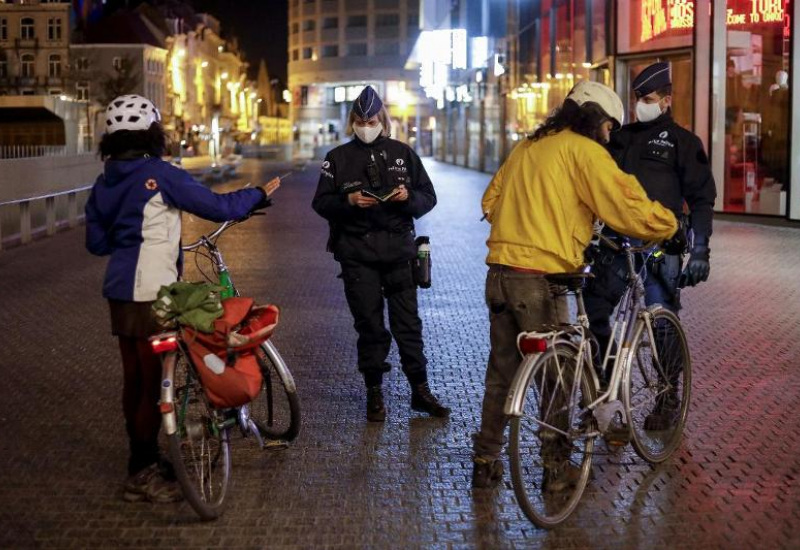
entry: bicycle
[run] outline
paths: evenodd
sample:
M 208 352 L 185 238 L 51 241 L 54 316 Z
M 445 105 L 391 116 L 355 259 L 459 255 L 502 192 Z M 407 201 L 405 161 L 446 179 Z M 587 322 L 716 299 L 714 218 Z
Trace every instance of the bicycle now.
M 251 403 L 233 409 L 219 410 L 209 402 L 196 369 L 180 331 L 168 331 L 151 337 L 151 344 L 155 352 L 162 355 L 163 372 L 160 404 L 171 463 L 186 500 L 203 520 L 213 520 L 222 514 L 231 479 L 231 431 L 237 424 L 244 437 L 253 436 L 260 448 L 285 448 L 299 433 L 301 421 L 300 401 L 292 374 L 272 341 L 268 339 L 256 349 L 256 357 L 263 379 L 260 393 Z M 224 222 L 213 232 L 182 249 L 210 259 L 216 276 L 216 280 L 197 268 L 207 280 L 218 283 L 226 289 L 221 296 L 239 296 L 216 241 L 228 229 L 246 220 Z
M 566 520 L 577 506 L 590 478 L 595 439 L 622 431 L 627 435 L 638 455 L 648 462 L 659 463 L 667 459 L 679 445 L 687 417 L 691 392 L 691 362 L 686 338 L 678 317 L 658 304 L 645 308 L 643 303 L 645 266 L 636 267 L 636 255 L 648 258 L 659 251 L 652 245 L 633 247 L 626 238 L 619 244 L 599 235 L 604 244 L 627 258 L 628 283 L 616 313 L 610 343 L 604 352 L 600 372 L 605 373 L 611 364 L 611 375 L 607 387 L 602 387 L 593 363 L 598 341 L 591 334 L 582 296 L 582 286 L 591 275 L 588 271 L 546 276 L 547 280 L 564 294 L 574 295 L 577 308 L 575 323 L 544 327 L 544 331 L 524 332 L 518 335 L 517 344 L 523 359 L 510 388 L 504 410 L 510 417 L 510 455 L 512 482 L 517 499 L 527 517 L 540 528 L 552 528 Z

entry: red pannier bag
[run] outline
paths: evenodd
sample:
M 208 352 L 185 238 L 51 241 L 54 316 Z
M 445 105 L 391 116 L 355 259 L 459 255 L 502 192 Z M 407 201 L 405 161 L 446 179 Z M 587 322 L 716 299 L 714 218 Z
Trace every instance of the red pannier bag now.
M 279 320 L 279 308 L 273 305 L 254 306 L 254 299 L 235 297 L 222 300 L 224 315 L 214 322 L 214 332 L 210 334 L 200 332 L 188 327 L 184 328 L 184 341 L 187 345 L 210 402 L 218 408 L 238 407 L 251 401 L 261 392 L 262 376 L 255 354 L 255 349 L 271 336 Z

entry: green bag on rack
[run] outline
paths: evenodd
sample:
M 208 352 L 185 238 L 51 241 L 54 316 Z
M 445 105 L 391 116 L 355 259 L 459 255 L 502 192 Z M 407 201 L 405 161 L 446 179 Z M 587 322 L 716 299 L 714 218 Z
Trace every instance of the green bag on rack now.
M 177 324 L 188 326 L 205 333 L 212 333 L 214 329 L 213 322 L 223 315 L 224 311 L 221 303 L 220 293 L 225 289 L 221 286 L 208 283 L 195 283 L 179 281 L 166 286 L 162 286 L 152 307 L 155 317 L 159 324 L 165 328 L 173 328 Z

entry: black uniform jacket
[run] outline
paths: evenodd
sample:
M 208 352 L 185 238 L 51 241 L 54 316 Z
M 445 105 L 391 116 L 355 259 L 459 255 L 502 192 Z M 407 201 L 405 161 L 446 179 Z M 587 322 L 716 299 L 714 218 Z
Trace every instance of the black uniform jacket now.
M 412 259 L 416 254 L 414 226 L 413 220 L 429 212 L 436 205 L 436 195 L 432 184 L 417 154 L 404 143 L 385 137 L 380 137 L 371 144 L 365 144 L 357 138 L 330 151 L 323 162 L 317 190 L 312 205 L 315 211 L 330 222 L 331 234 L 328 247 L 337 260 L 354 260 L 364 262 L 398 262 Z M 377 185 L 385 187 L 404 185 L 408 190 L 408 200 L 400 202 L 387 201 L 369 208 L 361 208 L 350 205 L 348 201 L 348 191 Z M 380 182 L 370 180 L 368 168 L 369 163 L 375 163 Z
M 626 125 L 612 134 L 609 150 L 621 169 L 637 177 L 650 199 L 659 201 L 678 215 L 682 215 L 684 199 L 688 206 L 691 217 L 691 226 L 696 235 L 711 236 L 713 209 L 716 196 L 716 189 L 710 165 L 701 142 L 697 136 L 678 125 L 668 111 L 655 120 L 647 123 L 637 122 Z

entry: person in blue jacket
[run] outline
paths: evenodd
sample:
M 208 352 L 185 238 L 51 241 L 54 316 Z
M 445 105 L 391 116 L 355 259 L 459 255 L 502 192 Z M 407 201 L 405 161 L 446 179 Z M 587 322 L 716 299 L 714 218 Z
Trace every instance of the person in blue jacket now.
M 224 194 L 216 194 L 195 180 L 186 172 L 159 158 L 166 152 L 167 137 L 160 123 L 160 114 L 151 101 L 135 94 L 115 98 L 106 109 L 106 129 L 98 148 L 105 168 L 94 185 L 86 206 L 86 247 L 93 255 L 110 256 L 103 285 L 103 296 L 109 301 L 112 333 L 118 337 L 123 367 L 123 409 L 130 448 L 127 479 L 124 485 L 123 498 L 128 501 L 172 502 L 181 498 L 180 489 L 159 460 L 158 436 L 161 420 L 158 404 L 160 392 L 161 363 L 149 346 L 148 337 L 158 330 L 151 315 L 151 307 L 161 286 L 177 281 L 182 269 L 181 236 L 181 211 L 186 211 L 206 219 L 218 222 L 245 217 L 252 211 L 270 205 L 269 195 L 279 187 L 280 180 L 275 178 L 263 186 Z

